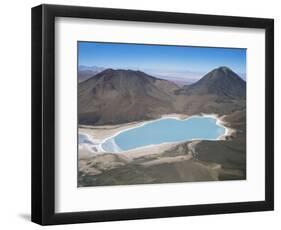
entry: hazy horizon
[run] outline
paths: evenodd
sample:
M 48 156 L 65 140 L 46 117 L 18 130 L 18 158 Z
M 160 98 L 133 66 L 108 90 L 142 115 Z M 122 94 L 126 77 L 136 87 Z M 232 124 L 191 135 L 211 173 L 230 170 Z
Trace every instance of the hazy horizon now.
M 86 67 L 96 67 L 100 69 L 105 68 L 139 70 L 158 77 L 169 78 L 174 78 L 179 81 L 192 82 L 199 79 L 212 70 L 221 66 L 227 66 L 239 75 L 242 79 L 246 80 L 246 49 L 242 48 L 229 48 L 207 47 L 179 46 L 135 44 L 96 42 L 82 42 L 78 42 L 78 65 Z
M 155 77 L 173 81 L 177 81 L 181 82 L 192 83 L 199 80 L 203 77 L 209 72 L 213 70 L 213 69 L 205 73 L 188 71 L 188 70 L 184 71 L 168 70 L 169 71 L 163 70 L 149 69 L 131 68 L 116 68 L 108 67 L 94 66 L 90 66 L 80 65 L 78 70 L 91 70 L 98 73 L 104 71 L 102 70 L 111 69 L 117 70 L 120 69 L 128 70 L 145 72 L 147 74 L 151 75 Z M 246 74 L 236 73 L 245 81 L 246 81 Z

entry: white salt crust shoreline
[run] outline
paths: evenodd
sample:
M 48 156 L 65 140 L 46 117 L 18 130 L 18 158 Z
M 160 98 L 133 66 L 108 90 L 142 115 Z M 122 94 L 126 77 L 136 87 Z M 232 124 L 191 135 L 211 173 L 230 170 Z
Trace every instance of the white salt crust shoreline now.
M 87 136 L 89 140 L 94 143 L 98 143 L 94 146 L 98 152 L 94 151 L 95 155 L 100 154 L 107 152 L 101 146 L 108 140 L 118 135 L 123 132 L 139 127 L 141 127 L 149 123 L 164 119 L 170 118 L 178 120 L 187 120 L 196 117 L 210 117 L 216 119 L 216 124 L 221 127 L 225 129 L 224 133 L 216 139 L 209 139 L 209 141 L 226 140 L 226 137 L 234 133 L 236 131 L 224 125 L 228 124 L 222 120 L 225 116 L 220 117 L 216 114 L 203 114 L 198 115 L 194 115 L 190 116 L 182 114 L 170 114 L 164 115 L 158 119 L 136 123 L 131 123 L 119 126 L 107 126 L 103 129 L 107 129 L 114 128 L 118 129 L 120 130 L 104 138 L 98 139 L 93 138 L 90 132 L 86 132 L 87 128 L 79 128 L 84 130 L 84 132 L 79 130 L 79 133 Z M 153 154 L 161 149 L 162 151 L 182 142 L 168 142 L 155 145 L 149 145 L 142 147 L 137 148 L 130 150 L 119 152 L 115 152 L 129 157 L 129 154 L 138 153 L 137 155 L 147 155 L 138 151 L 142 150 L 140 151 L 150 152 L 146 150 L 150 150 Z M 86 146 L 86 150 L 93 152 L 90 146 Z M 201 139 L 193 139 L 189 141 L 199 141 L 203 139 Z M 102 130 L 99 130 L 99 132 L 102 132 Z M 79 149 L 80 151 L 80 144 Z M 103 128 L 98 128 L 99 129 Z

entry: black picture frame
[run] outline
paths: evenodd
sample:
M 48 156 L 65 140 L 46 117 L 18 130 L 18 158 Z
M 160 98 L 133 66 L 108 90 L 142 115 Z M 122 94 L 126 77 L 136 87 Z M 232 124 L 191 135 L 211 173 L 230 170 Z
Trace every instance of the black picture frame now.
M 32 8 L 32 211 L 32 221 L 42 225 L 64 224 L 122 220 L 187 216 L 258 211 L 274 210 L 274 20 L 270 19 L 192 14 L 118 9 L 85 7 L 54 5 L 40 5 Z M 265 181 L 265 201 L 194 205 L 165 207 L 96 211 L 61 213 L 55 213 L 55 90 L 55 49 L 54 44 L 55 30 L 55 17 L 62 17 L 117 20 L 162 23 L 203 25 L 265 29 L 265 66 L 266 114 Z

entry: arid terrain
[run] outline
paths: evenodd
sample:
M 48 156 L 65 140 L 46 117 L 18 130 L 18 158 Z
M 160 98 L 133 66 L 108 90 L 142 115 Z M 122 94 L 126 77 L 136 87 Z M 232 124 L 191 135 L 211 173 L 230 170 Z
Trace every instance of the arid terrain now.
M 78 100 L 79 132 L 88 133 L 95 141 L 104 138 L 119 129 L 138 123 L 156 119 L 168 114 L 180 114 L 184 117 L 200 114 L 216 114 L 224 123 L 230 131 L 223 139 L 214 141 L 199 140 L 155 146 L 144 150 L 133 150 L 122 153 L 98 152 L 89 152 L 85 149 L 79 149 L 78 156 L 78 186 L 124 185 L 135 184 L 185 182 L 228 180 L 241 180 L 246 179 L 246 82 L 230 69 L 226 67 L 220 67 L 208 73 L 199 80 L 193 84 L 180 87 L 173 82 L 153 77 L 140 71 L 107 69 L 80 83 L 78 87 Z

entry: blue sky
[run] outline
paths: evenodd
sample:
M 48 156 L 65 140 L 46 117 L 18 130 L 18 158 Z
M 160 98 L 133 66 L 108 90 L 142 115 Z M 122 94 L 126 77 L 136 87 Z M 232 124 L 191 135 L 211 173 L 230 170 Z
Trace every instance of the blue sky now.
M 111 43 L 89 42 L 78 42 L 78 64 L 88 66 L 96 66 L 108 68 L 131 69 L 140 70 L 144 71 L 150 69 L 165 71 L 189 71 L 201 73 L 206 73 L 211 70 L 220 66 L 227 66 L 240 75 L 245 75 L 246 71 L 246 49 L 228 48 L 193 47 L 185 46 L 175 46 L 153 45 L 133 44 Z

